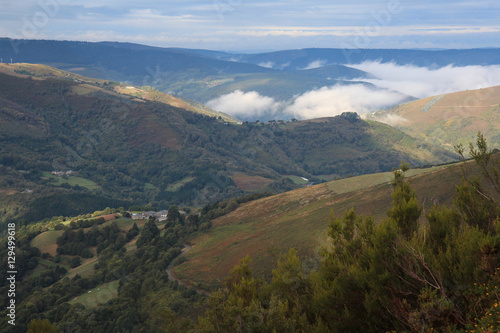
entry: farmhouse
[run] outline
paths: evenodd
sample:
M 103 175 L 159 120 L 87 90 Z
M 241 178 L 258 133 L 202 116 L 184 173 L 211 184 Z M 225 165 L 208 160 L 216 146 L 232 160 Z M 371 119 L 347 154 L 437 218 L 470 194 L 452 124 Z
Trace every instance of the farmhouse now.
M 158 212 L 150 211 L 149 211 L 137 213 L 130 213 L 132 219 L 135 220 L 149 219 L 151 217 L 155 217 L 160 221 L 165 221 L 167 217 L 168 213 L 168 210 L 162 210 Z
M 163 210 L 161 211 L 160 211 L 156 213 L 155 214 L 155 215 L 160 222 L 163 221 L 167 220 L 168 210 Z

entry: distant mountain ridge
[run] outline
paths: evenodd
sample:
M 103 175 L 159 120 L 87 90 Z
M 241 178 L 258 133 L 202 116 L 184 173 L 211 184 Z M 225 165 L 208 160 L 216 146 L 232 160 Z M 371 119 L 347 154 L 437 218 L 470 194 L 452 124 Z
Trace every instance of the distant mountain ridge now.
M 44 64 L 86 76 L 115 81 L 130 83 L 137 86 L 151 86 L 161 91 L 196 100 L 203 103 L 209 100 L 237 90 L 248 91 L 256 91 L 279 100 L 290 98 L 296 94 L 301 94 L 316 87 L 328 86 L 336 84 L 351 84 L 347 80 L 365 76 L 364 72 L 343 66 L 337 65 L 323 73 L 303 71 L 282 71 L 255 64 L 235 61 L 236 56 L 222 52 L 206 50 L 194 50 L 153 47 L 129 43 L 105 42 L 98 43 L 42 40 L 14 40 L 3 38 L 0 42 L 0 56 L 7 62 L 36 63 Z
M 162 92 L 196 101 L 204 104 L 237 91 L 245 93 L 256 92 L 264 99 L 270 98 L 283 107 L 277 111 L 272 108 L 260 111 L 260 118 L 249 116 L 245 120 L 252 120 L 292 119 L 293 115 L 283 113 L 287 105 L 292 104 L 295 97 L 326 87 L 360 84 L 377 88 L 363 79 L 372 77 L 369 73 L 349 67 L 349 65 L 370 61 L 391 62 L 398 65 L 412 65 L 433 68 L 445 66 L 486 65 L 500 64 L 500 52 L 496 49 L 440 50 L 370 49 L 312 49 L 292 50 L 255 54 L 241 54 L 199 49 L 163 48 L 130 43 L 110 42 L 88 42 L 41 40 L 14 40 L 0 37 L 0 57 L 6 62 L 37 63 L 44 64 L 85 76 L 131 84 L 139 87 L 150 86 Z
M 239 55 L 238 60 L 244 62 L 255 64 L 266 62 L 271 62 L 277 65 L 289 64 L 285 68 L 296 69 L 300 69 L 305 67 L 315 61 L 323 61 L 327 64 L 340 64 L 344 65 L 353 64 L 357 64 L 368 61 L 392 62 L 399 65 L 413 65 L 421 67 L 442 67 L 452 64 L 456 66 L 483 65 L 495 65 L 500 64 L 500 49 L 495 48 L 444 50 L 377 49 L 333 49 L 309 48 L 311 49 L 291 50 L 287 50 L 274 52 L 255 54 Z

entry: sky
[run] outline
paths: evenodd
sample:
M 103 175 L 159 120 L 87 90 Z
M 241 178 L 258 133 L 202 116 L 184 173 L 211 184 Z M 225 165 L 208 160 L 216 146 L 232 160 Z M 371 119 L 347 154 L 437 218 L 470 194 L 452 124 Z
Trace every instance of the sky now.
M 24 0 L 20 1 L 0 0 L 0 36 L 14 38 L 92 41 L 119 41 L 166 47 L 198 48 L 227 51 L 254 52 L 313 47 L 330 48 L 452 48 L 500 47 L 500 1 L 496 0 L 388 0 L 384 1 L 370 0 L 351 1 L 343 0 L 287 0 L 209 0 L 205 1 L 183 0 L 176 1 L 86 0 Z

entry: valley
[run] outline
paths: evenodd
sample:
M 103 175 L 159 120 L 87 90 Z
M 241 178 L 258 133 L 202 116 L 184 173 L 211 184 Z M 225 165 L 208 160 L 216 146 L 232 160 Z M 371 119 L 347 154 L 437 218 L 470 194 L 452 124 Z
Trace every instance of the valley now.
M 499 329 L 498 298 L 500 250 L 500 153 L 500 85 L 484 85 L 485 72 L 491 71 L 486 83 L 494 83 L 500 61 L 498 49 L 368 49 L 310 48 L 274 52 L 244 53 L 160 47 L 115 42 L 90 42 L 0 38 L 0 230 L 3 244 L 0 259 L 6 264 L 16 255 L 16 327 L 7 326 L 9 309 L 2 309 L 1 326 L 12 332 L 357 332 L 420 331 L 469 332 L 478 327 L 487 333 Z M 0 293 L 3 304 L 9 303 L 8 271 L 0 271 Z
M 112 200 L 115 206 L 129 206 L 135 203 L 163 206 L 178 204 L 198 206 L 253 192 L 278 192 L 298 188 L 303 185 L 292 180 L 304 176 L 313 183 L 336 178 L 390 170 L 402 160 L 418 165 L 429 165 L 457 160 L 455 154 L 411 137 L 384 124 L 360 119 L 355 113 L 346 113 L 339 116 L 314 120 L 260 123 L 240 122 L 197 105 L 182 108 L 187 102 L 156 91 L 86 78 L 41 65 L 3 64 L 0 68 L 0 98 L 6 101 L 0 112 L 2 174 L 0 188 L 16 191 L 0 197 L 5 203 L 2 219 L 17 218 L 27 223 L 57 215 L 72 215 L 106 208 Z M 62 195 L 69 205 L 63 208 L 47 202 Z M 71 202 L 75 198 L 84 199 L 92 205 L 86 208 Z M 72 172 L 70 176 L 54 178 L 52 172 Z

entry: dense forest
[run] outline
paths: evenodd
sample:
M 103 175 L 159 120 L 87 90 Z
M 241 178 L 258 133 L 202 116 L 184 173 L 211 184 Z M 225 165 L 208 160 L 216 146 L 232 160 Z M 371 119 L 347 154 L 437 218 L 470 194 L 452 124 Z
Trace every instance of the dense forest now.
M 208 296 L 169 279 L 167 267 L 180 254 L 185 239 L 213 217 L 235 208 L 238 201 L 205 206 L 200 217 L 174 215 L 160 231 L 153 217 L 138 232 L 137 226 L 131 227 L 126 237 L 119 235 L 116 224 L 99 226 L 102 220 L 96 219 L 86 223 L 75 221 L 57 241 L 62 251 L 83 254 L 88 246 L 99 244 L 98 259 L 93 277 L 65 277 L 66 269 L 58 264 L 36 276 L 26 276 L 19 282 L 17 292 L 18 301 L 16 327 L 6 325 L 8 318 L 4 309 L 2 326 L 13 332 L 142 332 L 364 332 L 414 331 L 465 332 L 475 331 L 494 332 L 500 328 L 497 290 L 500 286 L 500 199 L 499 158 L 489 150 L 483 137 L 479 134 L 476 146 L 470 146 L 470 154 L 483 172 L 482 178 L 471 178 L 467 164 L 462 164 L 463 180 L 456 187 L 456 197 L 453 207 L 435 206 L 424 212 L 405 174 L 410 166 L 403 164 L 394 173 L 392 203 L 383 222 L 375 224 L 373 218 L 359 215 L 352 210 L 339 214 L 332 214 L 328 222 L 329 245 L 324 248 L 319 267 L 313 271 L 306 270 L 294 249 L 283 255 L 268 281 L 253 275 L 251 257 L 244 258 L 230 273 L 219 289 Z M 34 268 L 43 256 L 38 249 L 30 246 L 30 241 L 46 227 L 42 224 L 21 227 L 16 242 L 20 278 Z M 69 301 L 101 283 L 119 281 L 118 296 L 103 304 L 90 308 Z M 128 254 L 123 245 L 136 237 L 137 251 Z M 2 271 L 2 286 L 3 304 L 7 304 L 7 283 Z M 2 257 L 5 264 L 7 246 L 2 246 Z M 464 157 L 464 147 L 458 147 L 458 152 Z

